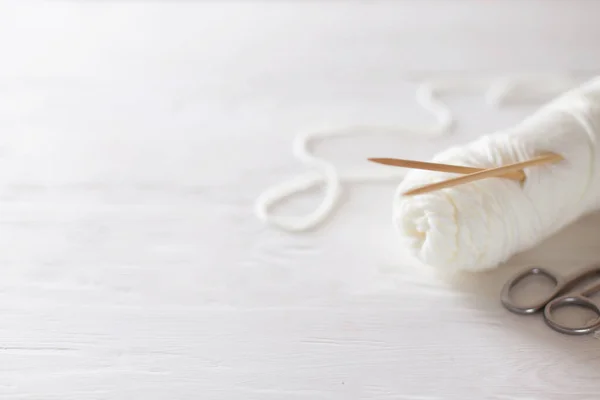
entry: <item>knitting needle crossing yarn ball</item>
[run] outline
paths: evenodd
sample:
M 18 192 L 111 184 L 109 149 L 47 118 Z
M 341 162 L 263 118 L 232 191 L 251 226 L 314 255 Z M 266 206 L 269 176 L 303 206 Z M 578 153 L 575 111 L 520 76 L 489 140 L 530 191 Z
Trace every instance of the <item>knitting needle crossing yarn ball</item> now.
M 563 161 L 525 169 L 526 178 L 523 183 L 506 178 L 490 178 L 415 196 L 401 195 L 410 189 L 447 179 L 456 175 L 447 173 L 417 170 L 410 171 L 398 187 L 393 204 L 393 222 L 403 245 L 425 264 L 449 270 L 481 271 L 494 268 L 510 259 L 514 255 L 532 247 L 585 214 L 600 208 L 600 166 L 598 156 L 598 141 L 600 134 L 600 79 L 594 79 L 560 96 L 514 127 L 484 136 L 470 143 L 445 150 L 433 157 L 433 162 L 488 168 L 527 160 L 548 152 L 561 154 Z

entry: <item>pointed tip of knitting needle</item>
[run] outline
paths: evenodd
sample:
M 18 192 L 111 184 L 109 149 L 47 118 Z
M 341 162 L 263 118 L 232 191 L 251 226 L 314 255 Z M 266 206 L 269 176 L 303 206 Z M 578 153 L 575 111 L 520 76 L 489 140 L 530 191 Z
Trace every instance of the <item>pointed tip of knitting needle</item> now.
M 380 164 L 391 166 L 410 167 L 408 168 L 413 167 L 413 164 L 417 164 L 417 162 L 409 160 L 398 159 L 392 158 L 384 158 L 378 157 L 380 158 L 374 157 L 376 158 L 369 158 L 367 159 L 368 161 Z M 421 163 L 424 164 L 426 163 Z
M 383 164 L 386 164 L 387 159 L 383 158 L 368 158 L 367 160 L 371 162 Z

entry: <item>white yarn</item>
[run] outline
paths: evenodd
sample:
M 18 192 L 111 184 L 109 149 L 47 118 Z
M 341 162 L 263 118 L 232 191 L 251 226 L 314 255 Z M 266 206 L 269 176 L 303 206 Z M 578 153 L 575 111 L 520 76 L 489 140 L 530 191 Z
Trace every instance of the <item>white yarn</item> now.
M 487 104 L 498 105 L 508 99 L 543 98 L 571 89 L 513 128 L 485 136 L 471 143 L 446 150 L 433 157 L 433 161 L 480 167 L 491 167 L 524 160 L 549 151 L 561 154 L 566 159 L 560 163 L 528 169 L 524 187 L 515 181 L 499 178 L 487 179 L 418 196 L 404 197 L 399 194 L 414 187 L 450 178 L 453 174 L 414 170 L 407 173 L 402 168 L 359 169 L 340 174 L 332 164 L 309 153 L 308 144 L 310 140 L 329 136 L 355 134 L 359 130 L 328 131 L 297 136 L 293 153 L 308 166 L 313 168 L 313 173 L 304 175 L 268 190 L 256 200 L 256 213 L 263 221 L 289 231 L 309 230 L 322 222 L 334 209 L 338 202 L 344 182 L 395 180 L 405 175 L 393 202 L 393 220 L 402 242 L 424 263 L 441 268 L 467 270 L 482 270 L 492 268 L 505 261 L 514 254 L 533 246 L 582 215 L 600 206 L 600 177 L 597 170 L 597 137 L 600 133 L 600 78 L 573 89 L 577 82 L 573 77 L 552 77 L 534 79 L 502 78 L 492 83 L 486 94 Z M 416 94 L 418 102 L 436 117 L 437 124 L 429 128 L 394 130 L 399 133 L 419 134 L 434 137 L 450 133 L 453 125 L 452 113 L 436 96 L 450 92 L 482 89 L 482 82 L 449 80 L 422 85 Z M 270 207 L 284 198 L 319 184 L 325 183 L 325 196 L 318 208 L 308 215 L 296 217 L 268 215 Z
M 597 166 L 598 149 L 597 138 L 600 134 L 600 79 L 596 79 L 559 97 L 513 128 L 486 136 L 466 145 L 449 149 L 433 157 L 435 162 L 484 167 L 493 167 L 526 160 L 546 152 L 554 152 L 562 155 L 565 160 L 555 165 L 539 166 L 525 170 L 527 177 L 524 186 L 515 181 L 501 178 L 487 179 L 418 196 L 406 197 L 399 195 L 408 189 L 448 178 L 449 174 L 432 172 L 410 171 L 400 185 L 394 202 L 393 219 L 403 241 L 423 263 L 437 267 L 459 270 L 482 270 L 495 267 L 517 253 L 533 246 L 581 216 L 598 207 L 600 175 Z
M 354 183 L 364 181 L 385 181 L 399 179 L 406 173 L 400 169 L 374 169 L 358 168 L 341 175 L 332 163 L 314 156 L 308 149 L 310 141 L 337 136 L 352 136 L 375 129 L 371 127 L 362 127 L 358 126 L 339 130 L 324 130 L 319 132 L 301 133 L 296 136 L 293 147 L 293 154 L 308 167 L 313 169 L 312 173 L 302 175 L 268 189 L 257 198 L 255 205 L 255 210 L 258 217 L 265 222 L 287 231 L 303 231 L 314 228 L 329 216 L 339 201 L 342 191 L 342 182 Z M 421 106 L 434 115 L 438 123 L 428 128 L 374 128 L 378 131 L 385 131 L 389 133 L 414 135 L 415 133 L 430 137 L 440 136 L 449 133 L 454 121 L 450 110 L 435 97 L 440 88 L 430 84 L 423 84 L 417 92 L 417 100 Z M 297 216 L 274 216 L 269 214 L 269 210 L 277 203 L 292 195 L 302 192 L 318 185 L 325 184 L 325 194 L 322 201 L 313 212 L 307 215 Z

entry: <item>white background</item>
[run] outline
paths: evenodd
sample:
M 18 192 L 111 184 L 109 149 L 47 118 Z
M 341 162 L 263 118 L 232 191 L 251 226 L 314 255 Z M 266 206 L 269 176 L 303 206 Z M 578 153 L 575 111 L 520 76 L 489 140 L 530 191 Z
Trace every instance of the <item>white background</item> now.
M 414 102 L 415 83 L 407 80 L 406 73 L 453 72 L 499 75 L 516 72 L 597 71 L 600 67 L 600 1 L 266 1 L 118 2 L 1 2 L 0 11 L 0 399 L 76 400 L 101 399 L 187 400 L 408 399 L 597 399 L 600 388 L 600 341 L 593 337 L 568 337 L 549 330 L 538 317 L 519 318 L 499 306 L 499 289 L 509 275 L 534 262 L 562 272 L 598 259 L 598 217 L 589 217 L 494 272 L 448 278 L 414 262 L 398 247 L 390 221 L 393 184 L 346 186 L 345 201 L 336 216 L 314 232 L 293 235 L 265 226 L 253 215 L 253 201 L 264 189 L 305 171 L 290 152 L 296 132 L 324 125 L 427 123 L 429 118 Z M 414 138 L 368 136 L 323 143 L 316 151 L 343 167 L 363 164 L 366 157 L 381 155 L 422 159 L 451 144 L 515 123 L 531 110 L 501 111 L 486 108 L 479 97 L 449 99 L 461 125 L 454 136 L 435 142 Z M 307 212 L 320 200 L 318 192 L 277 211 L 283 213 Z

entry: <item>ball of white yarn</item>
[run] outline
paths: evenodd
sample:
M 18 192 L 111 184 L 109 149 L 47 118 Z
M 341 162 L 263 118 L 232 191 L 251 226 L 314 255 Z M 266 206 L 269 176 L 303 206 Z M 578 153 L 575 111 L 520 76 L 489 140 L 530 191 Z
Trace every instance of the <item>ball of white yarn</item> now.
M 393 220 L 402 241 L 424 264 L 445 269 L 479 271 L 493 268 L 505 262 L 513 255 L 530 248 L 586 213 L 599 207 L 600 191 L 600 177 L 597 142 L 600 135 L 600 79 L 596 79 L 558 98 L 518 125 L 508 130 L 486 136 L 464 146 L 448 149 L 435 156 L 431 161 L 484 168 L 504 165 L 529 159 L 547 152 L 554 152 L 563 156 L 564 160 L 555 164 L 532 167 L 525 170 L 527 178 L 523 184 L 506 178 L 491 178 L 415 196 L 401 196 L 409 189 L 450 178 L 453 174 L 414 170 L 409 173 L 398 187 L 393 206 Z

